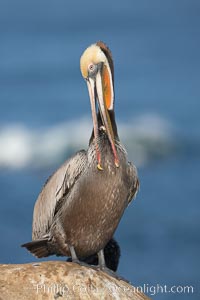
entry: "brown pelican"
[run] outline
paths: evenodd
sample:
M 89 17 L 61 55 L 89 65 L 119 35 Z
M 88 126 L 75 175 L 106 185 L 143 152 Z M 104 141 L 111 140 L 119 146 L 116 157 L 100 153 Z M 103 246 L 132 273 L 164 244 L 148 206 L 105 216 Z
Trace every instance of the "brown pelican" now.
M 32 242 L 22 245 L 38 258 L 45 257 L 53 254 L 66 256 L 70 256 L 74 262 L 79 262 L 78 258 L 85 258 L 97 253 L 100 269 L 106 268 L 103 250 L 112 237 L 117 227 L 125 209 L 136 194 L 139 186 L 136 167 L 131 163 L 127 161 L 127 157 L 126 150 L 120 142 L 115 121 L 114 104 L 114 70 L 112 56 L 108 47 L 102 42 L 97 42 L 86 49 L 81 57 L 80 66 L 82 74 L 87 83 L 91 105 L 93 124 L 93 129 L 89 144 L 87 151 L 81 150 L 68 160 L 50 177 L 39 195 L 34 208 L 32 234 Z

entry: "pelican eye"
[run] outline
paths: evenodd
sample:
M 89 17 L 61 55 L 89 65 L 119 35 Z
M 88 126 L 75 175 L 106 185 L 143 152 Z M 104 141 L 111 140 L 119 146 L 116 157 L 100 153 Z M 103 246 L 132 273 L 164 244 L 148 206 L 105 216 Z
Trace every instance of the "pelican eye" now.
M 91 77 L 95 76 L 98 70 L 98 66 L 95 64 L 92 63 L 88 65 L 88 75 Z

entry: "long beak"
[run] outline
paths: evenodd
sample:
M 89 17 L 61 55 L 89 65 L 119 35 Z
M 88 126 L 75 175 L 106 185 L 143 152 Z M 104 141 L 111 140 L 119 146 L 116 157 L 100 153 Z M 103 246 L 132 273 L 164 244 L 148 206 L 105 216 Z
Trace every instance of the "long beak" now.
M 92 115 L 94 131 L 95 143 L 97 159 L 98 165 L 97 163 L 97 167 L 99 170 L 103 170 L 103 168 L 101 166 L 101 156 L 98 143 L 99 139 L 98 123 L 97 118 L 95 102 L 95 83 L 93 79 L 89 79 L 88 78 L 87 83 L 89 94 L 91 106 Z
M 100 71 L 98 71 L 96 77 L 96 84 L 97 98 L 99 106 L 99 108 L 103 123 L 106 129 L 107 134 L 110 142 L 114 157 L 114 159 L 116 167 L 119 167 L 119 161 L 115 145 L 114 135 L 112 125 L 108 111 L 106 106 L 104 94 L 103 96 L 103 90 L 102 79 Z
M 105 102 L 103 93 L 102 80 L 100 71 L 98 71 L 96 77 L 96 81 L 93 79 L 89 78 L 87 81 L 91 105 L 92 114 L 94 130 L 94 134 L 96 147 L 96 150 L 98 165 L 97 164 L 98 169 L 102 170 L 101 163 L 101 155 L 98 142 L 99 142 L 99 134 L 97 116 L 96 112 L 95 99 L 95 89 L 96 87 L 98 106 L 99 104 L 99 110 L 101 115 L 102 121 L 105 127 L 108 138 L 110 142 L 114 157 L 114 160 L 116 167 L 119 167 L 119 161 L 115 145 L 114 136 L 114 135 L 111 122 Z

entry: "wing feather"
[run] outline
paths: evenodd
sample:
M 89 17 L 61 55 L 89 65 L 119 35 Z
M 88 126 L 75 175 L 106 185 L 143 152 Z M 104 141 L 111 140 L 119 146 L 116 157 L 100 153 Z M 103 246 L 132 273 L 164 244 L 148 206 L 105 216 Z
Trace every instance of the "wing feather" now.
M 139 181 L 136 167 L 130 162 L 128 162 L 128 169 L 129 167 L 128 171 L 130 175 L 132 178 L 132 184 L 129 195 L 128 199 L 128 203 L 129 205 L 136 196 L 139 189 L 140 185 Z
M 38 197 L 38 198 L 35 204 L 33 216 L 33 221 L 32 236 L 33 240 L 43 238 L 47 236 L 55 215 L 58 211 L 62 205 L 62 202 L 64 198 L 62 197 L 67 195 L 69 191 L 75 183 L 77 179 L 81 174 L 87 161 L 86 150 L 82 150 L 77 152 L 73 157 L 68 160 L 55 172 L 53 174 L 47 181 Z

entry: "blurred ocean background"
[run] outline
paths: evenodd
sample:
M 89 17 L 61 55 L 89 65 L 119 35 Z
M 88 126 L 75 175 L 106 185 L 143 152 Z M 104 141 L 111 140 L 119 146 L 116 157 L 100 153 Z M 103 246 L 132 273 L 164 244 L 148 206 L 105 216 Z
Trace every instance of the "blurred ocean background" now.
M 34 204 L 43 184 L 50 174 L 67 158 L 76 151 L 87 147 L 92 127 L 88 91 L 79 69 L 79 59 L 85 48 L 96 41 L 101 40 L 108 44 L 113 54 L 115 65 L 115 75 L 116 115 L 120 136 L 128 151 L 129 157 L 138 166 L 141 188 L 136 199 L 128 208 L 123 217 L 115 235 L 121 246 L 121 257 L 119 273 L 137 285 L 159 285 L 177 286 L 192 285 L 195 293 L 157 294 L 152 299 L 200 299 L 200 136 L 200 0 L 136 1 L 91 1 L 13 0 L 1 0 L 0 7 L 0 235 L 0 263 L 24 263 L 37 260 L 19 245 L 31 240 L 32 213 Z

